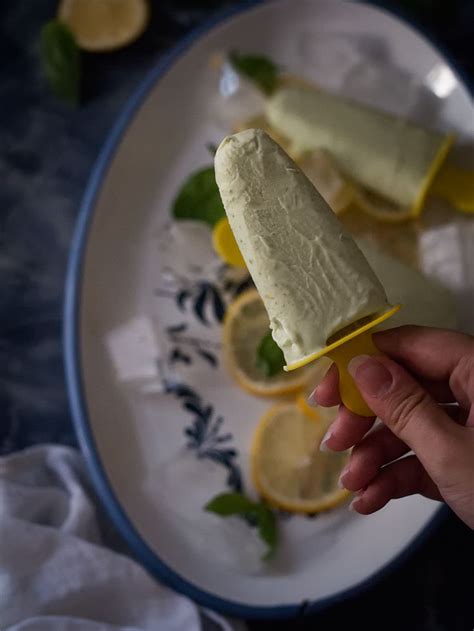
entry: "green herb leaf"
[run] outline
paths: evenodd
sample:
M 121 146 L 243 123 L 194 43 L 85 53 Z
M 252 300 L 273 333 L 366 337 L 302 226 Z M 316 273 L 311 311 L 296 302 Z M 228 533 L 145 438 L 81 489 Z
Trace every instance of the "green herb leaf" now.
M 255 511 L 255 503 L 240 493 L 234 492 L 236 493 L 226 493 L 220 494 L 213 498 L 204 508 L 206 511 L 211 512 L 224 517 L 237 515 L 244 516 Z
M 173 203 L 172 210 L 173 216 L 177 219 L 185 219 L 202 221 L 208 224 L 212 227 L 216 224 L 218 220 L 225 216 L 225 212 L 215 178 L 214 168 L 210 166 L 194 173 L 186 180 Z
M 267 550 L 261 559 L 268 560 L 274 554 L 278 539 L 277 522 L 276 517 L 272 510 L 263 502 L 254 502 L 241 493 L 222 493 L 213 498 L 204 508 L 205 510 L 216 514 L 223 517 L 238 516 L 248 520 L 250 526 L 256 526 L 260 537 L 267 546 Z
M 262 339 L 257 349 L 256 366 L 267 378 L 275 375 L 282 371 L 285 364 L 284 354 L 273 339 L 270 330 Z
M 258 531 L 261 538 L 266 544 L 268 549 L 263 559 L 267 560 L 272 557 L 275 551 L 278 539 L 277 524 L 276 518 L 274 513 L 265 503 L 260 503 L 257 518 Z
M 58 97 L 67 101 L 72 104 L 77 104 L 79 100 L 81 69 L 81 61 L 79 49 L 72 33 L 64 24 L 57 20 L 53 20 L 42 26 L 40 48 L 43 71 L 53 91 Z
M 215 156 L 218 146 L 213 143 L 207 143 L 206 146 L 206 148 L 213 158 Z
M 261 90 L 267 95 L 270 95 L 276 88 L 278 81 L 279 68 L 269 59 L 263 56 L 257 55 L 246 55 L 235 52 L 229 53 L 229 60 L 235 71 L 249 79 Z

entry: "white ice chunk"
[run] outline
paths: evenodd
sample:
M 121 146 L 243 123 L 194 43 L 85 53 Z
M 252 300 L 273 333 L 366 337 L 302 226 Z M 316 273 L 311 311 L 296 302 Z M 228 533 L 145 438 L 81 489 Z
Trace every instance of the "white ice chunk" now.
M 110 331 L 106 338 L 106 344 L 119 380 L 125 382 L 143 381 L 159 383 L 158 359 L 160 351 L 155 331 L 151 320 L 144 316 L 138 316 Z

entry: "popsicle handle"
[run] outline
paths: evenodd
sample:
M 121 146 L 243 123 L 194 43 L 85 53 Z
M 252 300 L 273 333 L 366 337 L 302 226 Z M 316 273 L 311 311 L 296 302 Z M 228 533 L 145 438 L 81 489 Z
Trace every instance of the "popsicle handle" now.
M 328 355 L 337 365 L 339 372 L 339 390 L 342 401 L 346 408 L 361 416 L 373 416 L 374 414 L 362 397 L 352 377 L 347 370 L 348 365 L 351 359 L 358 355 L 379 356 L 383 355 L 374 344 L 370 330 L 362 333 L 351 339 L 329 352 Z
M 455 207 L 463 212 L 470 213 L 474 213 L 474 172 L 461 169 L 448 164 L 442 167 L 436 177 L 430 190 L 432 194 L 442 197 L 452 204 Z

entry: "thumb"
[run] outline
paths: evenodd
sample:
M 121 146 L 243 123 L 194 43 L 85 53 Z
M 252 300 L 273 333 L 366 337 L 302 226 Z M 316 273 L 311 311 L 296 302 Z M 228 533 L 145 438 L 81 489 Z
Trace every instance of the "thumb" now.
M 404 442 L 413 450 L 427 471 L 435 478 L 442 476 L 451 467 L 456 455 L 459 444 L 461 428 L 452 421 L 414 378 L 402 367 L 387 357 L 375 357 L 359 356 L 352 359 L 348 367 L 349 371 L 366 402 L 377 416 Z

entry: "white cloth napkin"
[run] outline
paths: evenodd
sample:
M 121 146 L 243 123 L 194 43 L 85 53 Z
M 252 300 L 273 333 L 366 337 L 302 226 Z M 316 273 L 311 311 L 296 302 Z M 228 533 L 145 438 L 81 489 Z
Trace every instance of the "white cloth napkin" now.
M 5 631 L 198 631 L 231 631 L 245 628 L 241 623 L 231 622 L 212 612 L 201 610 L 190 600 L 160 585 L 139 565 L 130 558 L 103 546 L 108 539 L 100 519 L 100 509 L 94 505 L 93 497 L 80 454 L 71 448 L 45 445 L 32 448 L 0 459 L 0 630 Z

